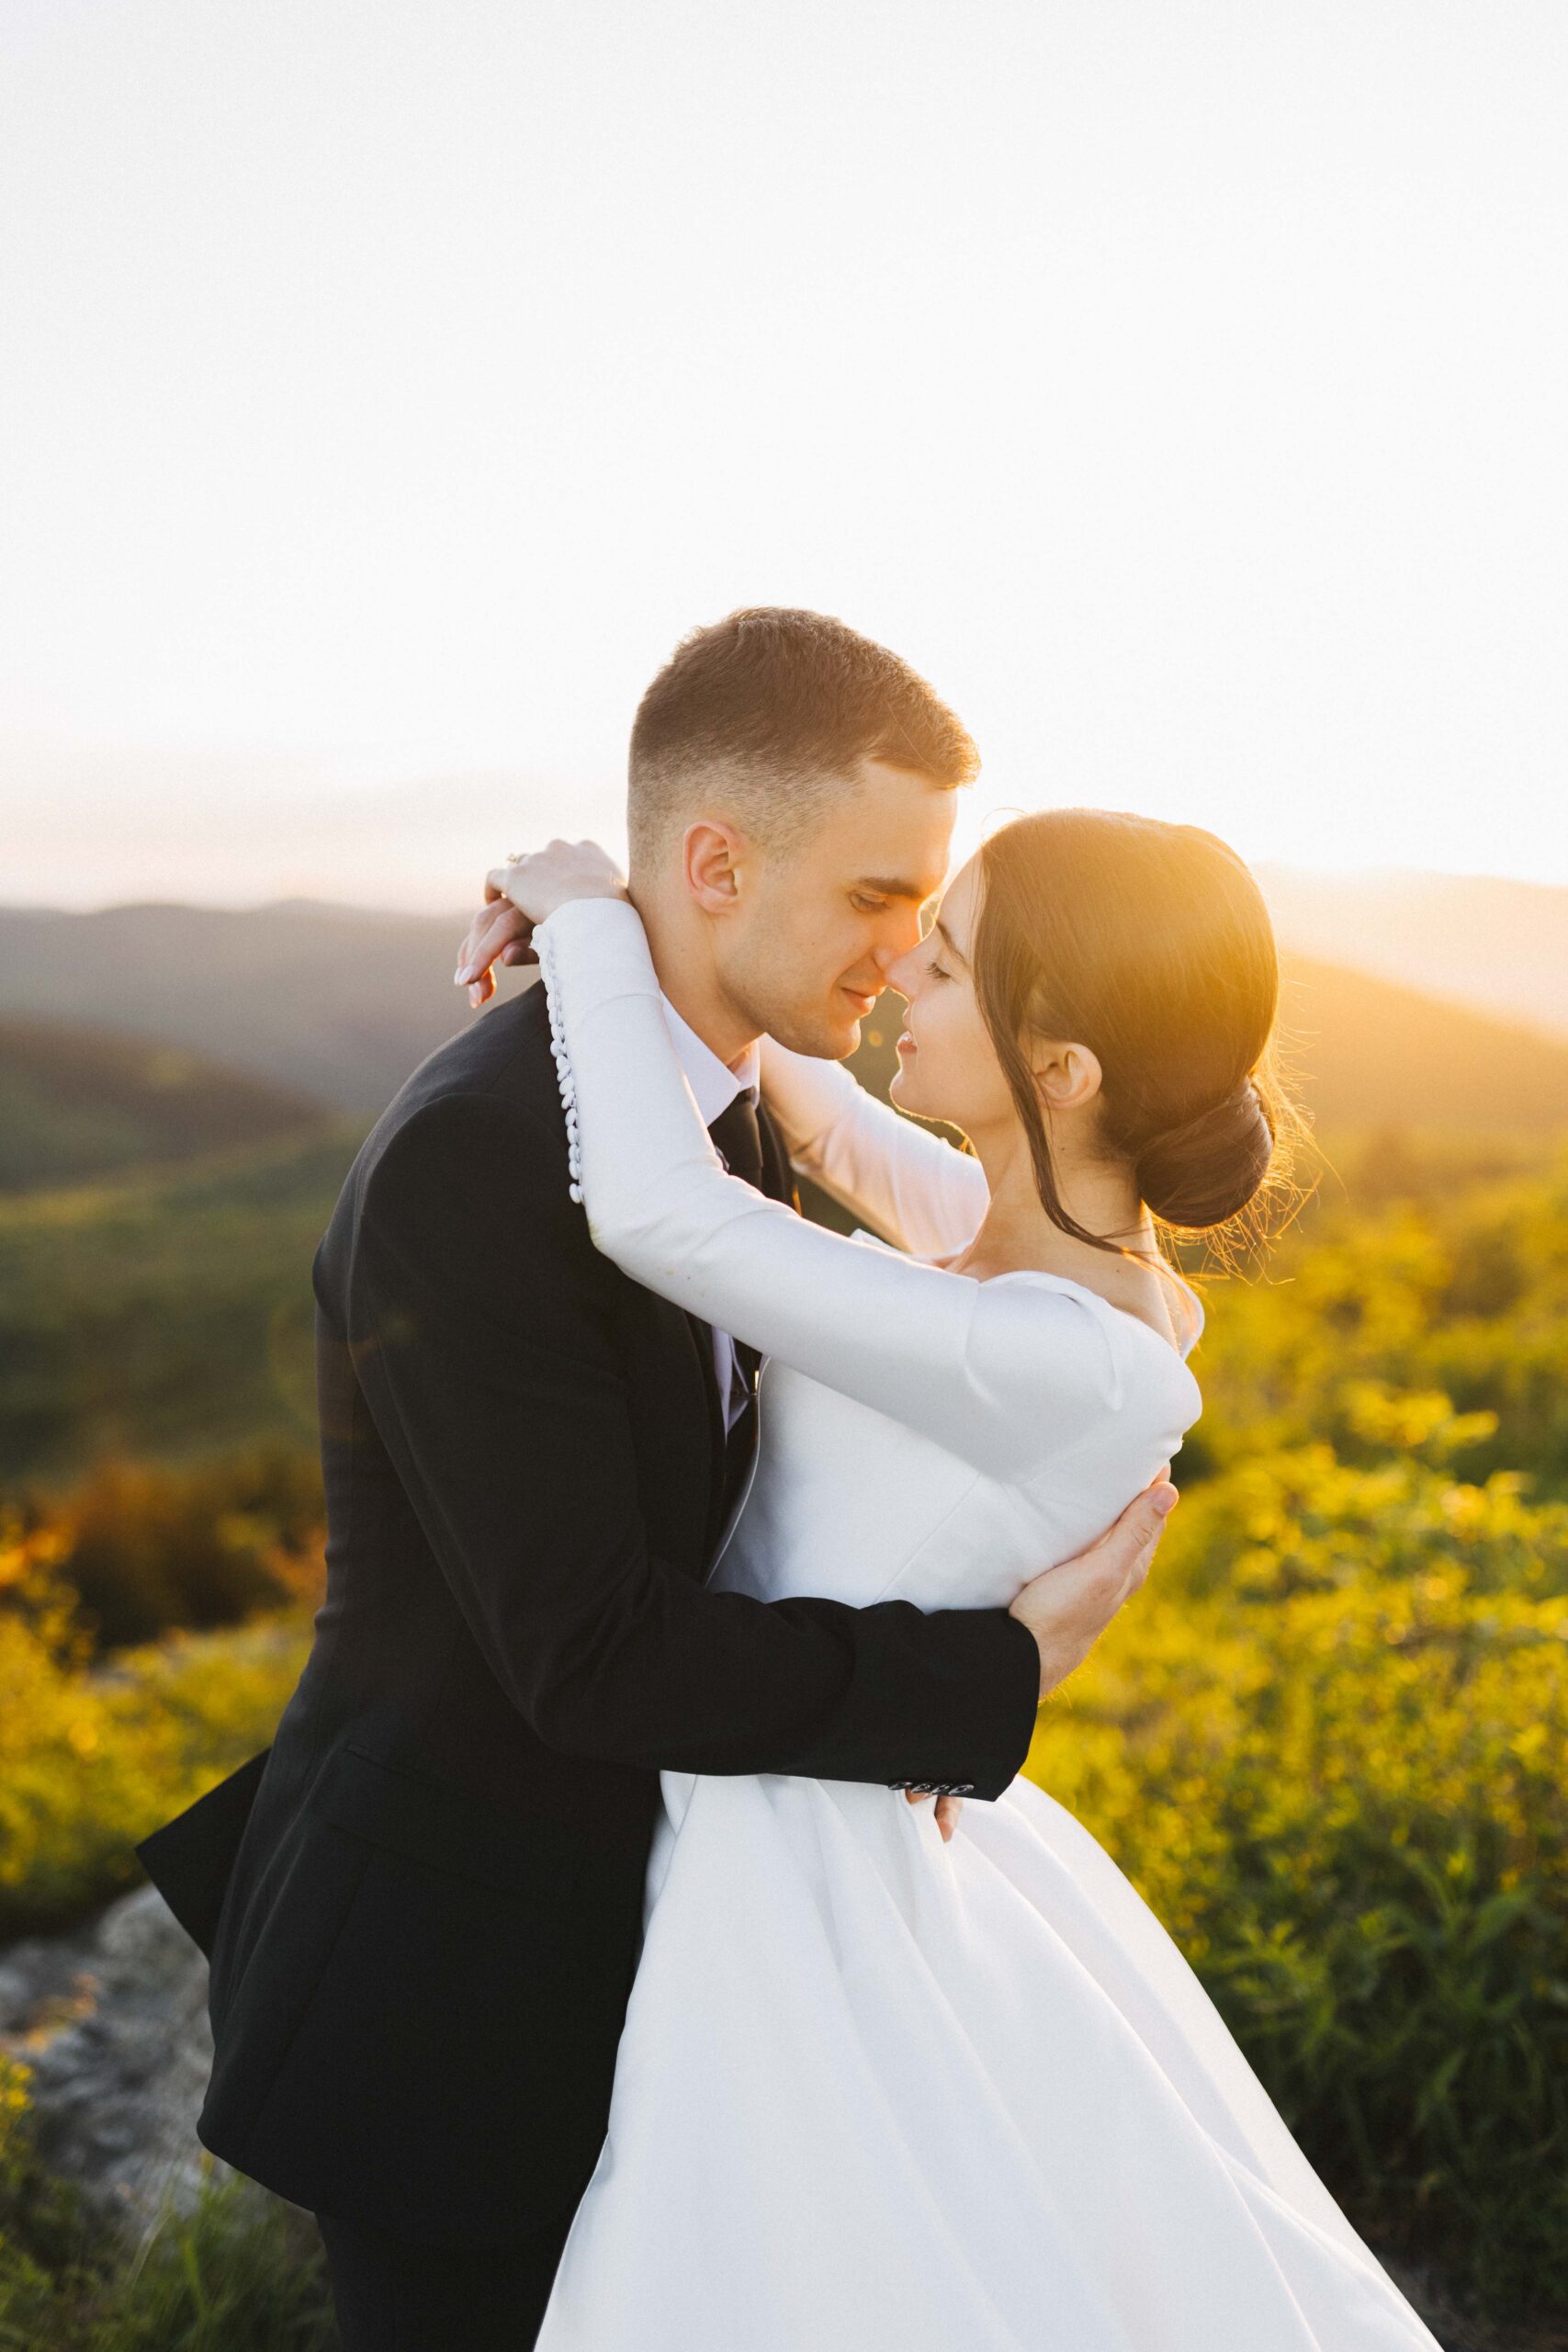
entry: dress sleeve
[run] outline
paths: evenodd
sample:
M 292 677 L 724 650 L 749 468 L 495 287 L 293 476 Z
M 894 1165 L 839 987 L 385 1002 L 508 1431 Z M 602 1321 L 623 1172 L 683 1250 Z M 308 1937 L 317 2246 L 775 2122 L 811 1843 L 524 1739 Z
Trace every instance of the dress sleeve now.
M 671 1044 L 642 922 L 628 902 L 595 899 L 564 905 L 536 930 L 567 1118 L 574 1193 L 583 1200 L 594 1244 L 643 1285 L 831 1387 L 920 1430 L 993 1476 L 1024 1478 L 1124 1404 L 1127 1377 L 1153 1378 L 1152 1351 L 1113 1347 L 1106 1317 L 1089 1296 L 1026 1272 L 980 1283 L 817 1227 L 722 1169 Z
M 795 1168 L 904 1250 L 919 1257 L 950 1256 L 972 1240 L 985 1216 L 990 1195 L 978 1160 L 952 1148 L 867 1091 L 841 1064 L 796 1054 L 767 1038 L 761 1046 L 761 1091 L 788 1145 Z

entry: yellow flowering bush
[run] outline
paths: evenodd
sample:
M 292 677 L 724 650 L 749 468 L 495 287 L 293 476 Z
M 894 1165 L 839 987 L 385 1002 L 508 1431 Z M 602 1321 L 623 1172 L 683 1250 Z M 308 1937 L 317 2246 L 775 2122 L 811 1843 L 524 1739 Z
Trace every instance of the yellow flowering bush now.
M 111 1667 L 88 1668 L 69 1596 L 33 1575 L 30 1607 L 0 1606 L 0 1939 L 63 1923 L 94 1903 L 142 1881 L 131 1846 L 267 1742 L 304 1662 L 310 1640 L 310 1616 L 299 1610 L 256 1620 L 235 1634 L 171 1634 L 156 1645 L 119 1653 Z

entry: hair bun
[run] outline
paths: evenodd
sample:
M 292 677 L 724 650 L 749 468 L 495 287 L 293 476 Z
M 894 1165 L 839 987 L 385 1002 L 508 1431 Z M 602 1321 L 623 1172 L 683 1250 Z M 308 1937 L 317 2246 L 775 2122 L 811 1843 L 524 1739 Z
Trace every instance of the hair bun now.
M 1248 1077 L 1226 1096 L 1186 1123 L 1151 1136 L 1137 1156 L 1134 1171 L 1142 1200 L 1156 1217 L 1172 1226 L 1199 1231 L 1221 1226 L 1238 1214 L 1259 1190 L 1268 1172 L 1274 1148 L 1274 1127 L 1257 1086 Z

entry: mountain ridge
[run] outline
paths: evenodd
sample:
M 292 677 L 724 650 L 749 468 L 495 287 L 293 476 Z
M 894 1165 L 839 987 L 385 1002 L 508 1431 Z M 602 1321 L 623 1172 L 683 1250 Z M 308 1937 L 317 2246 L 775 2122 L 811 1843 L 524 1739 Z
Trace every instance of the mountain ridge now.
M 326 1122 L 322 1105 L 308 1094 L 212 1061 L 177 1043 L 0 1012 L 0 1193 L 57 1187 L 316 1133 Z
M 1257 872 L 1282 943 L 1294 952 L 1397 982 L 1446 1001 L 1468 1005 L 1557 1037 L 1568 1036 L 1568 887 L 1512 878 L 1394 869 L 1339 874 L 1264 864 Z
M 44 1020 L 177 1048 L 344 1116 L 365 1120 L 379 1110 L 420 1061 L 474 1018 L 449 978 L 461 922 L 295 900 L 243 912 L 151 903 L 86 913 L 0 910 L 0 1018 Z M 1285 1026 L 1318 1124 L 1542 1132 L 1568 1126 L 1568 1041 L 1341 964 L 1286 952 Z M 522 983 L 514 973 L 502 979 L 506 994 Z

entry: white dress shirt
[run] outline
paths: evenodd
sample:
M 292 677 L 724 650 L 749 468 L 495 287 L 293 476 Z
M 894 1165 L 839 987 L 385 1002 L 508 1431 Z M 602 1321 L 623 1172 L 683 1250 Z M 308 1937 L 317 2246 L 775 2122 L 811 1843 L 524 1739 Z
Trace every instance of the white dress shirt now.
M 760 1050 L 756 1043 L 748 1047 L 734 1066 L 726 1065 L 696 1034 L 661 992 L 660 999 L 667 1025 L 684 1075 L 705 1125 L 711 1126 L 746 1086 L 759 1091 Z M 716 1327 L 713 1331 L 715 1369 L 728 1431 L 743 1410 L 748 1394 L 731 1334 Z

